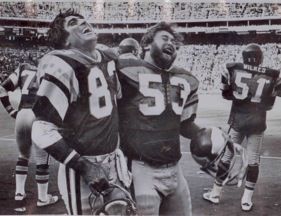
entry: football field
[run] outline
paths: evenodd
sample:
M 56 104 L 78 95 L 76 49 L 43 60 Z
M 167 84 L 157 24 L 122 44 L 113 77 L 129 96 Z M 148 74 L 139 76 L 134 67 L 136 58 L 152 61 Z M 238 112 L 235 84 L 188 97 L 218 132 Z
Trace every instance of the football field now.
M 269 111 L 267 123 L 268 127 L 265 134 L 264 144 L 262 150 L 260 175 L 254 195 L 253 201 L 254 207 L 253 211 L 246 213 L 242 212 L 240 208 L 240 201 L 243 190 L 234 186 L 224 187 L 221 202 L 219 205 L 210 204 L 202 199 L 202 194 L 212 187 L 213 181 L 209 176 L 201 172 L 198 165 L 193 160 L 189 152 L 189 145 L 187 140 L 182 139 L 182 148 L 183 156 L 181 162 L 185 176 L 189 184 L 192 199 L 193 211 L 193 216 L 227 216 L 245 215 L 254 216 L 281 215 L 281 201 L 280 197 L 281 191 L 281 112 L 281 99 L 277 98 L 273 110 Z M 0 110 L 0 214 L 7 214 L 12 215 L 16 213 L 13 210 L 13 203 L 15 185 L 14 176 L 15 163 L 18 155 L 14 132 L 14 120 L 9 117 L 1 107 Z M 227 131 L 227 124 L 226 124 L 231 104 L 227 101 L 223 100 L 220 95 L 200 95 L 200 101 L 198 110 L 197 123 L 203 126 L 220 126 Z M 65 214 L 66 212 L 62 200 L 52 206 L 41 208 L 36 208 L 37 190 L 34 177 L 35 173 L 35 165 L 32 159 L 30 165 L 29 174 L 26 187 L 27 195 L 27 215 L 34 214 Z M 50 178 L 49 189 L 50 193 L 59 195 L 57 184 L 57 172 L 58 164 L 52 159 L 50 170 Z

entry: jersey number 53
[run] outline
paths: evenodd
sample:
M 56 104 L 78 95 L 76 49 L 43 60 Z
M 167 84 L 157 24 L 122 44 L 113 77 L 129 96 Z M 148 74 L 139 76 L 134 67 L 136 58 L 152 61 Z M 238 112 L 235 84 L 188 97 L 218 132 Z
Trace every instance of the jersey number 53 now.
M 154 104 L 153 106 L 146 103 L 141 103 L 139 104 L 139 108 L 140 112 L 144 115 L 160 115 L 166 108 L 167 100 L 167 95 L 162 91 L 159 89 L 149 87 L 151 83 L 157 83 L 161 84 L 162 82 L 162 78 L 160 74 L 139 74 L 139 83 L 140 87 L 139 90 L 145 97 L 149 97 L 154 99 Z M 173 86 L 181 86 L 180 95 L 182 102 L 181 104 L 175 101 L 171 101 L 172 108 L 174 112 L 178 115 L 181 115 L 184 105 L 190 93 L 190 85 L 185 79 L 178 77 L 171 77 L 170 80 L 170 84 Z M 168 95 L 169 93 L 170 95 L 169 89 L 166 89 Z

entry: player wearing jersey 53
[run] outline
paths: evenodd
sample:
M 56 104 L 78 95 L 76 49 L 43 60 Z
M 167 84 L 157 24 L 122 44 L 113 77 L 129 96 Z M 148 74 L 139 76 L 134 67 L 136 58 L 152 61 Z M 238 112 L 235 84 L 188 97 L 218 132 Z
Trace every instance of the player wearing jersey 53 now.
M 179 163 L 181 157 L 180 142 L 180 135 L 189 138 L 193 138 L 200 129 L 194 122 L 196 114 L 198 99 L 197 91 L 198 87 L 198 80 L 190 73 L 184 69 L 176 66 L 174 62 L 177 55 L 177 50 L 181 37 L 169 24 L 162 22 L 147 30 L 140 42 L 144 52 L 144 59 L 129 59 L 121 58 L 118 62 L 119 78 L 121 83 L 123 96 L 119 103 L 121 145 L 122 149 L 132 163 L 132 168 L 135 195 L 138 211 L 140 215 L 191 215 L 191 200 L 188 186 Z
M 91 214 L 89 200 L 92 190 L 100 192 L 106 190 L 109 186 L 109 182 L 120 184 L 119 177 L 119 171 L 117 174 L 117 159 L 119 138 L 118 131 L 118 116 L 116 102 L 119 90 L 118 81 L 115 72 L 114 56 L 109 52 L 96 50 L 97 36 L 92 26 L 79 14 L 69 10 L 56 16 L 50 27 L 48 34 L 51 44 L 56 50 L 44 56 L 38 68 L 41 82 L 37 95 L 38 99 L 33 108 L 37 119 L 33 125 L 32 134 L 33 141 L 52 155 L 60 163 L 58 185 L 69 214 Z M 109 200 L 120 195 L 120 191 L 115 190 L 103 193 L 105 201 Z
M 226 66 L 226 71 L 222 75 L 222 96 L 228 100 L 232 100 L 232 106 L 228 123 L 231 127 L 230 134 L 232 141 L 240 145 L 245 138 L 248 158 L 248 165 L 244 193 L 241 200 L 241 208 L 245 211 L 250 211 L 253 206 L 252 198 L 255 186 L 258 179 L 260 159 L 260 154 L 264 136 L 264 132 L 266 129 L 266 112 L 272 108 L 274 104 L 275 98 L 273 95 L 273 90 L 276 82 L 279 76 L 279 71 L 263 67 L 261 65 L 263 61 L 263 54 L 261 48 L 256 44 L 250 44 L 242 51 L 243 63 L 228 63 Z M 217 173 L 217 177 L 212 191 L 208 192 L 203 195 L 203 198 L 213 203 L 219 203 L 222 189 L 222 183 L 225 179 L 227 175 L 219 175 L 225 171 L 220 168 Z M 221 160 L 221 167 L 229 167 L 232 154 L 230 151 L 226 150 L 226 152 Z
M 32 147 L 31 132 L 32 124 L 35 118 L 31 108 L 35 100 L 36 92 L 38 88 L 38 84 L 36 82 L 36 76 L 37 68 L 34 66 L 26 63 L 21 65 L 0 85 L 1 97 L 1 102 L 11 116 L 15 118 L 16 116 L 15 128 L 16 138 L 19 150 L 19 155 L 16 166 L 15 173 L 16 180 L 15 201 L 15 205 L 14 210 L 18 212 L 26 212 L 26 207 L 25 199 L 26 197 L 25 186 L 28 170 L 28 164 L 31 154 Z M 48 194 L 49 166 L 49 155 L 44 150 L 40 149 L 36 146 L 34 146 L 34 156 L 36 164 L 36 174 L 35 178 L 38 186 L 38 198 L 37 207 L 45 206 L 56 203 L 59 197 Z M 20 103 L 18 108 L 18 112 L 12 108 L 7 92 L 16 90 L 18 88 L 20 89 L 21 97 Z

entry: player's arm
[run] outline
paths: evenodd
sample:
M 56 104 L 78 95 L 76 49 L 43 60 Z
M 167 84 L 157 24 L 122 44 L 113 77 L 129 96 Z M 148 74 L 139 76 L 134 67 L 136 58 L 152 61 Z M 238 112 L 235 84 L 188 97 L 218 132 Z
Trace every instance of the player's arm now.
M 273 96 L 276 96 L 281 97 L 281 78 L 280 77 L 276 80 L 273 91 Z
M 41 148 L 45 150 L 58 161 L 72 168 L 83 177 L 86 183 L 91 187 L 93 187 L 97 190 L 103 190 L 107 184 L 107 178 L 102 168 L 98 165 L 92 163 L 70 147 L 75 146 L 75 142 L 70 144 L 68 140 L 66 141 L 60 133 L 59 129 L 62 125 L 70 104 L 77 96 L 78 92 L 78 86 L 72 83 L 75 76 L 73 76 L 73 69 L 61 59 L 55 56 L 47 56 L 43 62 L 43 59 L 38 67 L 38 69 L 43 76 L 37 94 L 37 99 L 33 107 L 33 110 L 37 120 L 33 123 L 32 130 L 32 141 Z M 49 64 L 49 62 L 56 63 L 54 64 Z
M 9 91 L 13 91 L 16 89 L 18 81 L 18 70 L 20 69 L 18 69 L 13 73 L 5 80 L 3 82 L 0 86 L 0 100 L 5 109 L 11 117 L 16 118 L 17 114 L 17 110 L 14 109 L 11 104 L 9 98 L 8 93 Z
M 233 94 L 232 89 L 230 83 L 230 77 L 228 68 L 228 64 L 227 63 L 223 70 L 221 74 L 221 85 L 220 90 L 221 88 L 223 98 L 227 100 L 232 100 L 233 98 Z
M 194 138 L 200 129 L 200 126 L 197 125 L 194 121 L 195 121 L 198 104 L 198 96 L 197 92 L 199 83 L 197 79 L 195 77 L 191 76 L 188 79 L 190 85 L 191 91 L 184 105 L 182 114 L 181 119 L 181 124 L 180 131 L 181 135 L 187 138 L 192 139 Z
M 194 121 L 190 119 L 191 120 L 186 120 L 182 122 L 181 121 L 181 126 L 180 131 L 181 135 L 185 137 L 186 138 L 190 139 L 194 139 L 200 130 L 202 128 L 194 122 Z

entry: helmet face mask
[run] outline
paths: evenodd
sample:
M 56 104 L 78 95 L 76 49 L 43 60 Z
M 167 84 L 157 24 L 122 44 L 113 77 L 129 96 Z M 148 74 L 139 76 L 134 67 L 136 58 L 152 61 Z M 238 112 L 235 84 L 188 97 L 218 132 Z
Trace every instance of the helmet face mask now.
M 98 193 L 95 191 L 92 192 L 89 197 L 89 202 L 91 209 L 92 214 L 101 216 L 105 215 L 128 216 L 133 216 L 137 215 L 136 205 L 130 194 L 127 190 L 116 184 L 111 184 L 109 189 L 101 193 Z M 124 197 L 110 200 L 111 201 L 104 202 L 104 195 L 106 195 L 106 193 L 110 192 L 114 189 L 119 189 L 124 195 Z
M 195 139 L 191 141 L 191 153 L 194 160 L 200 165 L 200 169 L 214 178 L 219 178 L 225 176 L 224 180 L 222 184 L 230 185 L 241 184 L 244 178 L 247 166 L 247 158 L 245 149 L 238 144 L 233 143 L 228 136 L 228 135 L 221 130 L 217 128 L 212 128 L 208 129 L 205 129 L 205 132 Z M 230 151 L 231 156 L 229 164 L 221 163 L 221 160 L 225 154 L 226 150 Z M 205 147 L 209 145 L 211 146 L 209 148 Z M 220 173 L 218 173 L 219 167 L 220 169 Z M 239 153 L 241 156 L 237 157 Z

